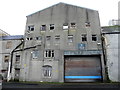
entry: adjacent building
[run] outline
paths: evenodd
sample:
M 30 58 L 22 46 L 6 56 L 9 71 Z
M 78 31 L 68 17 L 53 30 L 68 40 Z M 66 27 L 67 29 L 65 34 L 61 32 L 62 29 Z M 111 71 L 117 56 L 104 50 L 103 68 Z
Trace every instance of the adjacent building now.
M 108 73 L 108 77 L 110 81 L 116 82 L 120 82 L 120 68 L 119 70 L 120 66 L 119 68 L 120 64 L 120 56 L 119 58 L 120 54 L 119 56 L 120 47 L 119 43 L 120 33 L 120 26 L 116 25 L 114 26 L 110 26 L 102 27 L 103 38 L 104 42 L 103 41 L 104 45 L 104 49 L 105 55 L 106 65 Z
M 12 36 L 8 35 L 10 36 L 1 36 L 0 39 L 0 46 L 1 44 L 0 48 L 1 46 L 0 53 L 0 63 L 1 67 L 0 70 L 0 74 L 2 74 L 4 80 L 7 80 L 8 72 L 10 68 L 9 68 L 11 64 L 11 61 L 13 64 L 13 66 L 17 65 L 19 60 L 20 63 L 19 57 L 20 59 L 20 55 L 18 51 L 17 54 L 13 53 L 16 48 L 17 50 L 18 45 L 19 46 L 23 39 L 23 35 L 18 35 Z M 10 58 L 15 57 L 17 57 L 13 59 L 15 59 L 17 63 L 13 63 L 11 60 L 13 60 Z
M 104 81 L 105 79 L 105 72 L 102 48 L 101 36 L 101 32 L 98 11 L 76 6 L 63 3 L 59 3 L 57 4 L 27 16 L 26 29 L 25 31 L 24 38 L 23 48 L 21 49 L 16 50 L 15 52 L 22 52 L 21 62 L 21 66 L 15 70 L 15 66 L 12 65 L 11 75 L 11 79 L 17 79 L 21 81 L 29 81 L 50 82 L 87 82 Z M 16 58 L 21 58 L 17 56 L 16 56 Z M 11 61 L 15 62 L 15 59 Z M 20 40 L 19 43 L 21 42 Z

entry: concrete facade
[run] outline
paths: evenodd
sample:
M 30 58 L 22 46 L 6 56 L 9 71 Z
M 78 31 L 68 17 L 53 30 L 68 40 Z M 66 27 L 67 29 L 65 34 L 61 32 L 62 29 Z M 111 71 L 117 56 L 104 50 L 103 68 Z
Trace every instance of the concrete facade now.
M 50 7 L 32 14 L 27 16 L 26 28 L 25 32 L 24 41 L 24 46 L 22 59 L 20 68 L 19 73 L 19 80 L 22 81 L 30 81 L 51 82 L 64 82 L 64 56 L 67 55 L 73 55 L 77 56 L 86 55 L 100 55 L 101 64 L 103 80 L 105 79 L 105 73 L 103 57 L 101 41 L 101 35 L 99 17 L 98 12 L 95 10 L 88 9 L 63 3 L 59 3 Z M 15 70 L 13 66 L 12 68 L 12 79 L 16 79 L 14 77 Z
M 120 71 L 119 67 L 120 63 L 119 54 L 120 49 L 119 45 L 119 41 L 120 35 L 119 26 L 112 26 L 108 27 L 104 27 L 102 28 L 103 30 L 104 44 L 104 45 L 106 56 L 106 63 L 108 72 L 108 76 L 111 81 L 116 82 L 120 82 Z

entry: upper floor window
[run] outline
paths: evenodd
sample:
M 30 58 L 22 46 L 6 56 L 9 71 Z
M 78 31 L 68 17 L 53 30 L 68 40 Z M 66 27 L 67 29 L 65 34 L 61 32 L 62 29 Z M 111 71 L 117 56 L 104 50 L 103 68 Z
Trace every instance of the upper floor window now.
M 51 37 L 52 36 L 46 36 L 46 41 L 50 41 Z
M 4 62 L 8 62 L 9 60 L 9 56 L 8 55 L 4 57 Z
M 16 62 L 20 62 L 20 55 L 16 55 Z
M 86 27 L 90 27 L 90 22 L 85 22 Z
M 60 35 L 56 35 L 55 37 L 55 41 L 56 43 L 60 43 Z
M 87 34 L 82 34 L 82 41 L 87 41 Z
M 32 58 L 34 59 L 38 58 L 39 54 L 39 51 L 38 50 L 34 50 L 32 53 Z
M 45 53 L 45 57 L 54 57 L 54 50 L 46 50 Z
M 97 35 L 93 34 L 95 35 L 92 35 L 92 41 L 97 41 Z
M 46 25 L 41 25 L 41 31 L 46 31 Z
M 50 30 L 54 30 L 55 26 L 54 24 L 50 24 Z
M 42 40 L 42 36 L 37 36 L 39 37 L 35 37 L 36 40 Z
M 7 41 L 6 48 L 6 49 L 10 49 L 12 46 L 12 41 Z
M 29 27 L 28 25 L 28 30 L 30 31 L 34 31 L 34 25 L 30 25 Z
M 28 38 L 25 39 L 27 40 L 32 40 L 33 38 L 32 37 L 28 37 Z
M 75 28 L 76 27 L 76 23 L 71 23 L 71 28 Z
M 69 29 L 68 28 L 68 23 L 64 23 L 63 26 L 63 30 Z
M 43 67 L 43 73 L 44 77 L 51 77 L 52 73 L 52 66 L 46 65 L 45 65 Z
M 69 43 L 73 42 L 73 35 L 68 35 L 68 41 Z

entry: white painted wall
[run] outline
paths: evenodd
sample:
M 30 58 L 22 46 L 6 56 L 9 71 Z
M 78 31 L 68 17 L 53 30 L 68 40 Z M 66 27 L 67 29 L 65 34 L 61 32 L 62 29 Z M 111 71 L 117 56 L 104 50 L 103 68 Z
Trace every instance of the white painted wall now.
M 106 40 L 106 44 L 105 42 L 106 46 L 105 44 L 106 50 L 107 63 L 108 71 L 108 75 L 110 80 L 114 82 L 118 82 L 119 81 L 120 82 L 119 78 L 118 80 L 119 75 L 118 70 L 119 70 L 118 67 L 119 64 L 118 64 L 120 61 L 118 57 L 119 56 L 118 49 L 118 35 L 120 34 L 105 34 Z

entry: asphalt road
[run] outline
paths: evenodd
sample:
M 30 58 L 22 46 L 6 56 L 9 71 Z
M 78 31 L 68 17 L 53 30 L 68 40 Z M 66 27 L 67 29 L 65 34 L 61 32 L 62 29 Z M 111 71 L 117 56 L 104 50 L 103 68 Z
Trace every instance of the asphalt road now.
M 49 84 L 43 83 L 38 83 L 40 84 L 36 83 L 38 84 L 34 83 L 24 83 L 12 82 L 6 83 L 8 82 L 3 82 L 2 89 L 3 90 L 35 90 L 48 89 L 52 89 L 50 90 L 55 89 L 53 90 L 58 89 L 73 89 L 71 90 L 75 89 L 79 90 L 77 89 L 84 90 L 82 89 L 93 90 L 120 90 L 120 84 L 116 83 L 63 83 L 59 84 L 47 83 Z

